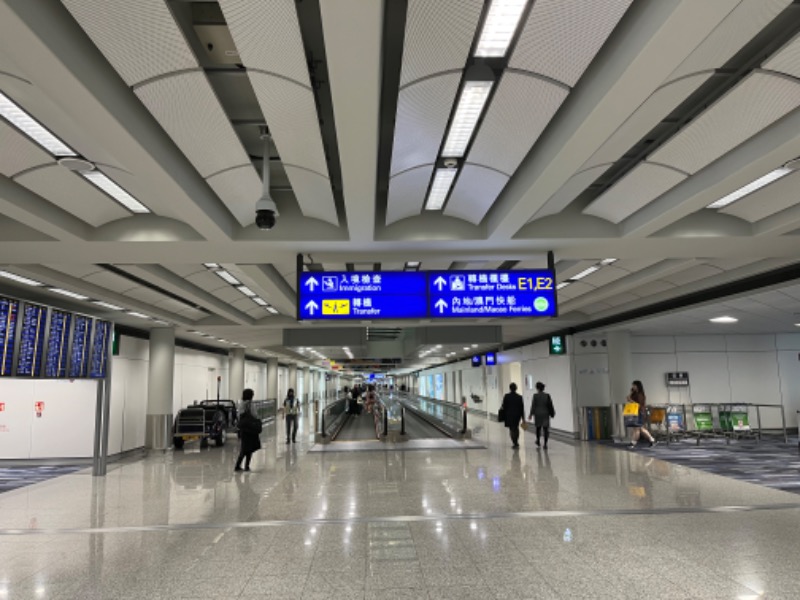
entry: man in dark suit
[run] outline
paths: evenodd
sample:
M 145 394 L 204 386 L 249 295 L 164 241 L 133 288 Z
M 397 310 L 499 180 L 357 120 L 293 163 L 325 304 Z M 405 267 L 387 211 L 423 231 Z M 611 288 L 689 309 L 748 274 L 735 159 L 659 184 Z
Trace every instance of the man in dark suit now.
M 524 421 L 524 402 L 522 396 L 516 393 L 517 387 L 516 383 L 511 383 L 509 387 L 511 391 L 505 395 L 501 406 L 504 416 L 504 424 L 509 430 L 511 440 L 514 448 L 519 448 L 518 442 L 520 431 L 520 423 Z

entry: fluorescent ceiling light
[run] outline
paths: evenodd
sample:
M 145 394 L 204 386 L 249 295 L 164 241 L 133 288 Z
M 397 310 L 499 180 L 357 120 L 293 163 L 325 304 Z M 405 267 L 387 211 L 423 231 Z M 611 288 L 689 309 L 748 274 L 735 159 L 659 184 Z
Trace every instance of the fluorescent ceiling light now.
M 217 263 L 203 263 L 204 266 L 209 269 L 216 269 L 220 268 L 220 265 Z
M 90 298 L 84 295 L 67 290 L 59 288 L 49 288 L 49 291 L 53 292 L 69 297 L 76 299 L 83 300 L 87 300 Z
M 733 317 L 727 316 L 722 316 L 720 317 L 712 318 L 711 317 L 710 322 L 717 323 L 733 323 L 738 322 L 738 319 Z
M 420 261 L 409 261 L 405 263 L 405 268 L 419 268 L 420 265 Z
M 141 214 L 150 213 L 151 211 L 113 181 L 100 171 L 86 171 L 79 174 L 120 204 L 129 210 L 134 213 Z
M 69 147 L 34 119 L 25 111 L 4 94 L 0 92 L 0 115 L 16 128 L 55 157 L 76 157 L 77 153 Z
M 141 313 L 135 312 L 127 312 L 128 315 L 144 319 L 149 319 L 149 316 L 146 315 Z
M 122 310 L 122 307 L 117 306 L 112 304 L 100 301 L 93 301 L 93 303 L 99 306 L 112 310 Z
M 257 296 L 252 298 L 255 303 L 261 306 L 268 306 L 268 302 Z
M 214 272 L 225 281 L 230 284 L 236 286 L 241 285 L 241 283 L 232 275 L 227 271 L 222 270 Z
M 606 266 L 614 263 L 618 261 L 618 259 L 616 258 L 607 258 L 602 260 L 600 264 L 604 266 Z
M 4 271 L 0 271 L 0 276 L 17 282 L 32 286 L 43 286 L 44 284 L 40 282 L 21 276 L 15 274 L 10 272 Z
M 528 0 L 493 0 L 489 9 L 475 52 L 475 56 L 482 57 L 504 57 L 519 24 L 521 16 Z
M 249 288 L 246 286 L 242 285 L 235 288 L 237 289 L 242 293 L 247 296 L 252 298 L 257 296 L 258 295 Z
M 274 314 L 279 314 L 279 311 L 273 307 L 271 306 L 269 306 L 265 308 L 269 313 Z
M 571 283 L 568 281 L 564 281 L 566 282 L 559 283 L 556 287 L 557 290 L 559 290 L 568 286 Z
M 590 267 L 571 277 L 570 276 L 570 280 L 575 281 L 579 280 L 599 270 L 599 266 L 594 265 Z
M 739 189 L 708 205 L 707 208 L 714 209 L 719 209 L 727 206 L 732 203 L 793 172 L 793 169 L 786 167 L 782 167 L 772 171 Z
M 439 168 L 436 172 L 430 191 L 425 208 L 428 210 L 441 210 L 444 204 L 457 173 L 457 169 Z
M 161 320 L 156 320 L 155 323 L 162 325 L 169 325 L 169 323 L 165 321 Z
M 473 133 L 487 100 L 493 85 L 493 81 L 467 81 L 464 85 L 448 133 L 442 155 L 444 157 L 463 157 Z

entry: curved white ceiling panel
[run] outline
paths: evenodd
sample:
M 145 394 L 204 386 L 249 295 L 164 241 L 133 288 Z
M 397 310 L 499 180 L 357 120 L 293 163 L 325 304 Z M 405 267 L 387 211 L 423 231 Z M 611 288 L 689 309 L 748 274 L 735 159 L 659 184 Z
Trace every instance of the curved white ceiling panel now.
M 688 177 L 670 168 L 645 162 L 638 165 L 588 206 L 583 212 L 590 215 L 596 216 L 617 224 Z
M 763 68 L 784 73 L 800 79 L 800 34 L 795 37 L 769 60 L 763 64 Z
M 537 77 L 507 71 L 503 77 L 487 111 L 468 157 L 469 162 L 488 166 L 507 174 L 512 175 L 535 143 L 569 93 L 567 89 Z
M 296 81 L 310 87 L 309 74 L 294 0 L 220 0 L 219 3 L 243 63 L 250 69 L 261 69 Z
M 196 60 L 164 0 L 62 0 L 63 3 L 118 73 L 129 86 L 166 73 L 199 67 Z
M 800 83 L 781 76 L 770 75 L 762 72 L 753 72 L 735 87 L 650 156 L 648 160 L 668 165 L 689 173 L 695 173 L 773 123 L 800 105 Z
M 576 84 L 633 0 L 536 0 L 510 61 L 510 67 L 535 72 L 560 81 L 572 87 Z
M 704 72 L 683 78 L 658 88 L 623 124 L 584 165 L 588 167 L 617 161 L 678 106 L 684 100 L 712 76 L 712 72 Z
M 98 227 L 112 221 L 130 216 L 132 214 L 78 175 L 58 165 L 51 165 L 21 175 L 14 180 L 54 204 L 93 226 Z
M 207 182 L 242 226 L 246 226 L 253 222 L 254 215 L 254 202 L 260 197 L 262 190 L 262 182 L 252 165 L 248 164 L 243 166 L 224 171 L 208 178 Z
M 189 72 L 154 80 L 135 89 L 136 94 L 204 178 L 231 167 L 251 163 L 206 77 L 203 72 Z
M 0 119 L 0 174 L 10 177 L 25 170 L 38 166 L 54 162 L 53 157 L 33 143 L 16 129 L 8 125 Z
M 609 163 L 588 168 L 573 175 L 547 202 L 529 221 L 530 222 L 537 220 L 541 218 L 554 215 L 559 213 L 570 204 L 590 185 L 611 166 Z
M 465 164 L 460 174 L 444 211 L 445 215 L 456 217 L 478 225 L 484 217 L 509 180 L 508 176 L 495 170 L 472 164 Z
M 731 204 L 718 212 L 735 216 L 753 223 L 770 216 L 792 206 L 798 204 L 798 189 L 800 189 L 800 172 L 796 171 Z
M 686 59 L 667 79 L 671 81 L 683 76 L 700 71 L 718 68 L 725 64 L 728 60 L 791 3 L 791 0 L 743 0 L 736 7 Z
M 422 211 L 426 193 L 433 170 L 433 164 L 428 164 L 400 173 L 390 179 L 387 204 L 386 223 L 388 225 L 405 218 L 419 215 Z
M 311 90 L 283 78 L 252 71 L 249 75 L 274 142 L 278 150 L 282 162 L 302 167 L 315 172 L 327 178 L 328 172 L 313 94 Z
M 391 167 L 390 171 L 392 175 L 420 165 L 435 162 L 439 151 L 461 77 L 460 72 L 427 79 L 401 90 L 398 95 L 398 99 Z
M 284 163 L 284 167 L 302 212 L 304 216 L 322 220 L 334 225 L 338 225 L 336 208 L 329 178 L 314 172 Z
M 483 4 L 483 0 L 410 0 L 408 4 L 400 86 L 430 75 L 445 71 L 464 68 L 480 16 Z

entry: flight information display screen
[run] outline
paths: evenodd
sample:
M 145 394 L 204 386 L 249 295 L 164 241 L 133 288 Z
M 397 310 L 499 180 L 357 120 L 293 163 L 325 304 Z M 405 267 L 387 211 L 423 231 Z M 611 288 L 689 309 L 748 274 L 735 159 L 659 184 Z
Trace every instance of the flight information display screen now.
M 108 343 L 110 342 L 111 324 L 105 321 L 96 321 L 95 333 L 92 345 L 91 363 L 89 375 L 90 378 L 104 378 L 106 374 L 106 366 L 108 350 Z
M 33 377 L 38 376 L 41 368 L 45 336 L 45 324 L 47 316 L 47 307 L 33 304 L 25 304 L 21 324 L 21 334 L 17 364 L 16 377 Z
M 48 334 L 48 342 L 45 366 L 45 377 L 52 378 L 57 378 L 66 377 L 69 352 L 68 346 L 70 327 L 72 319 L 72 314 L 57 310 L 52 310 Z
M 74 379 L 86 377 L 88 370 L 88 360 L 92 330 L 92 320 L 87 317 L 79 315 L 75 315 L 73 336 L 70 354 L 69 377 Z
M 0 376 L 9 376 L 12 374 L 13 362 L 13 353 L 19 306 L 19 301 L 1 297 L 0 299 Z

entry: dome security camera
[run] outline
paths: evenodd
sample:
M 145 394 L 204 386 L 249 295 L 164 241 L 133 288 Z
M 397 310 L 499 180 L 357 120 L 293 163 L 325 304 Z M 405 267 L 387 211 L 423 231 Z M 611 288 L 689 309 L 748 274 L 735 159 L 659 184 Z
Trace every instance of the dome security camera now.
M 275 226 L 279 213 L 275 202 L 270 198 L 263 198 L 263 197 L 256 202 L 255 210 L 256 214 L 255 223 L 258 228 L 262 230 L 270 230 Z

